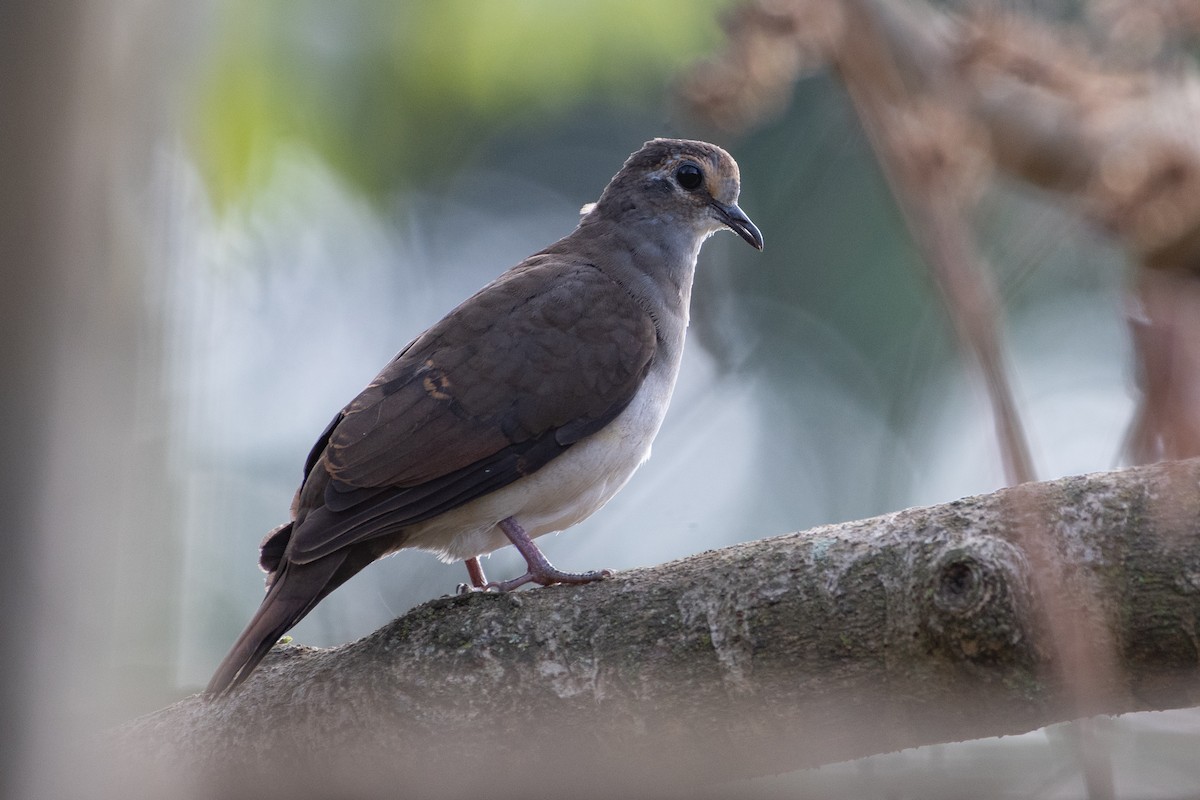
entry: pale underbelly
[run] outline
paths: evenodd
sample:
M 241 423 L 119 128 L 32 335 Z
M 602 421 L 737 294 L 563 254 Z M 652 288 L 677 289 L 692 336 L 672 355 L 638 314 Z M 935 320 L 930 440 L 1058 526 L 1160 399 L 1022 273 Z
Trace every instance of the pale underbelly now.
M 608 502 L 650 455 L 651 445 L 664 417 L 675 378 L 674 371 L 665 376 L 649 376 L 631 405 L 607 427 L 577 443 L 534 474 L 411 528 L 402 547 L 429 550 L 448 562 L 489 553 L 510 543 L 498 526 L 499 521 L 512 516 L 532 538 L 567 529 L 590 516 Z

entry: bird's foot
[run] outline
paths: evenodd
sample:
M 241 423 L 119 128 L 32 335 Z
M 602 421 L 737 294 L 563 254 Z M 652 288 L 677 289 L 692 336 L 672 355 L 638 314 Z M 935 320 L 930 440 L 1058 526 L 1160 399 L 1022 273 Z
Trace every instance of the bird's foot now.
M 561 571 L 546 562 L 545 569 L 531 569 L 522 576 L 507 581 L 491 582 L 486 585 L 485 590 L 503 593 L 510 591 L 528 583 L 534 583 L 544 586 L 556 584 L 570 584 L 579 585 L 601 580 L 612 576 L 612 571 L 607 569 L 581 573 L 574 573 Z
M 526 560 L 528 569 L 524 575 L 507 581 L 495 582 L 485 582 L 482 587 L 485 591 L 507 592 L 529 583 L 536 583 L 543 586 L 555 584 L 584 584 L 610 577 L 613 573 L 609 570 L 575 573 L 561 571 L 552 565 L 520 525 L 510 516 L 499 523 L 501 529 Z M 474 584 L 476 574 L 471 565 L 471 561 L 475 561 L 479 576 L 482 580 L 482 571 L 476 558 L 466 561 Z

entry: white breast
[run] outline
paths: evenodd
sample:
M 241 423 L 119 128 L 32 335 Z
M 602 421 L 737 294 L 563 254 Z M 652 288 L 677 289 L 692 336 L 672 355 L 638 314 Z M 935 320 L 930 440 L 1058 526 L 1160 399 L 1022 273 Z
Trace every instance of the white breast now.
M 497 523 L 513 516 L 531 537 L 564 530 L 587 518 L 611 499 L 650 455 L 651 444 L 663 421 L 678 371 L 679 358 L 658 360 L 628 407 L 604 429 L 580 441 L 532 475 L 414 527 L 404 546 L 432 551 L 447 562 L 489 553 L 509 543 Z

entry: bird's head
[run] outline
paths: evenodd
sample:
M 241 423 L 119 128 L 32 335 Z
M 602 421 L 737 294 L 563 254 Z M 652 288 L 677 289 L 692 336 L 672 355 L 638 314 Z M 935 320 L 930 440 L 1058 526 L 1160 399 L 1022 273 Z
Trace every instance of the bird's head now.
M 737 204 L 740 188 L 739 168 L 733 158 L 722 148 L 701 141 L 659 138 L 650 141 L 632 155 L 611 181 L 595 206 L 595 211 L 612 219 L 633 215 L 687 224 L 699 235 L 705 236 L 727 227 L 760 251 L 763 247 L 763 235 Z

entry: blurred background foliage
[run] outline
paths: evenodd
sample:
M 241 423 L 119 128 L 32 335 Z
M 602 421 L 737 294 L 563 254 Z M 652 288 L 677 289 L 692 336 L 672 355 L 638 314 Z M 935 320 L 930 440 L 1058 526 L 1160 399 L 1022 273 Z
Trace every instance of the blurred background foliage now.
M 263 188 L 271 152 L 285 143 L 307 146 L 366 195 L 377 197 L 467 166 L 483 136 L 557 124 L 591 102 L 637 111 L 663 99 L 662 85 L 673 72 L 717 45 L 721 39 L 715 13 L 725 0 L 664 0 L 652 3 L 618 0 L 601 3 L 565 3 L 540 0 L 401 2 L 358 0 L 335 4 L 279 0 L 251 3 L 229 1 L 220 4 L 213 52 L 202 70 L 193 141 L 214 201 L 220 206 Z
M 136 406 L 146 439 L 165 434 L 166 468 L 134 489 L 169 504 L 169 528 L 138 519 L 123 533 L 107 666 L 115 692 L 103 699 L 110 721 L 151 709 L 200 687 L 262 597 L 256 547 L 262 535 L 285 519 L 307 450 L 329 419 L 409 340 L 493 276 L 567 232 L 628 154 L 654 135 L 708 138 L 730 149 L 743 168 L 742 206 L 765 233 L 766 252 L 757 254 L 729 235 L 706 244 L 697 278 L 689 349 L 675 399 L 651 459 L 609 507 L 544 547 L 553 562 L 569 569 L 634 568 L 741 541 L 996 489 L 1004 483 L 986 399 L 962 363 L 944 315 L 839 83 L 824 71 L 801 81 L 780 116 L 735 139 L 687 117 L 673 94 L 682 69 L 718 49 L 727 0 L 565 2 L 550 0 L 355 0 L 341 3 L 219 0 L 165 21 L 188 46 L 161 50 L 171 119 L 155 128 L 138 182 L 123 186 L 130 219 L 145 220 L 127 251 L 147 254 L 145 335 L 162 343 L 140 351 Z M 1128 344 L 1121 316 L 1126 265 L 1120 250 L 1037 191 L 1000 182 L 972 213 L 981 246 L 1002 287 L 1015 388 L 1041 478 L 1114 467 L 1133 403 Z M 419 602 L 453 591 L 466 571 L 414 551 L 374 565 L 322 603 L 293 633 L 300 643 L 331 646 L 366 634 Z M 958 796 L 978 779 L 970 770 L 1020 770 L 1031 739 L 1014 748 L 922 752 L 900 765 L 886 758 L 770 786 L 781 794 L 809 782 L 825 796 Z M 1081 796 L 1069 742 L 1033 733 L 1041 772 L 1022 776 L 1030 796 Z M 517 573 L 516 554 L 498 552 L 485 565 L 494 578 Z M 877 775 L 923 775 L 906 795 Z M 172 587 L 148 604 L 142 575 Z M 940 772 L 958 777 L 933 792 L 925 779 Z M 1194 740 L 1188 732 L 1164 750 L 1184 752 Z

